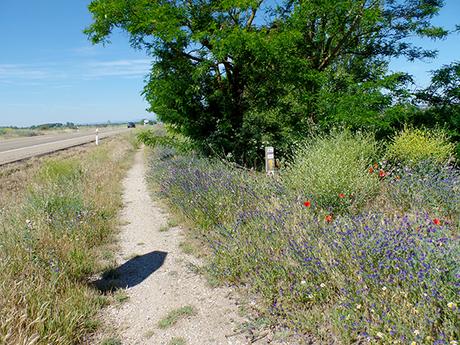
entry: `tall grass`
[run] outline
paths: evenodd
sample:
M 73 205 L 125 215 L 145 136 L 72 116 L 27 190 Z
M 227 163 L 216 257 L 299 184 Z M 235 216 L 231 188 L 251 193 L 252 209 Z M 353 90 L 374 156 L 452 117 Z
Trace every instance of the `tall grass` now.
M 452 214 L 443 211 L 439 200 L 435 198 L 422 209 L 408 198 L 409 208 L 400 207 L 389 191 L 395 184 L 410 179 L 410 175 L 393 176 L 389 173 L 379 177 L 370 176 L 369 167 L 374 149 L 365 143 L 361 146 L 355 142 L 362 139 L 346 134 L 341 139 L 350 141 L 353 152 L 337 156 L 349 148 L 337 147 L 334 134 L 309 145 L 310 151 L 301 150 L 295 162 L 285 176 L 270 178 L 262 174 L 236 169 L 224 163 L 190 155 L 184 156 L 157 147 L 152 158 L 151 177 L 171 206 L 196 224 L 212 250 L 209 260 L 209 271 L 222 281 L 248 287 L 259 295 L 262 312 L 276 323 L 290 327 L 297 334 L 314 334 L 321 343 L 356 343 L 447 344 L 460 338 L 459 308 L 460 258 L 458 223 L 452 221 Z M 349 213 L 347 208 L 329 218 L 325 217 L 338 198 L 337 193 L 346 189 L 343 194 L 356 195 L 367 183 L 373 187 L 362 195 L 366 202 Z M 350 177 L 338 182 L 340 189 L 335 189 L 333 175 L 350 166 L 353 172 Z M 305 198 L 320 198 L 331 190 L 331 201 L 325 197 L 317 208 L 305 203 Z M 456 200 L 442 200 L 444 209 L 454 208 Z M 459 182 L 459 174 L 450 177 L 455 181 L 450 190 L 452 194 Z M 328 163 L 337 159 L 340 164 L 331 170 Z M 390 209 L 381 204 L 393 205 Z
M 44 161 L 38 169 L 31 169 L 33 175 L 26 178 L 14 194 L 8 194 L 8 200 L 3 200 L 0 218 L 0 343 L 13 344 L 73 344 L 83 342 L 88 333 L 94 330 L 97 325 L 95 314 L 103 301 L 95 290 L 89 287 L 88 278 L 98 270 L 97 247 L 107 241 L 117 222 L 117 213 L 121 205 L 120 196 L 120 181 L 129 162 L 133 147 L 124 139 L 109 141 L 74 158 L 55 158 Z

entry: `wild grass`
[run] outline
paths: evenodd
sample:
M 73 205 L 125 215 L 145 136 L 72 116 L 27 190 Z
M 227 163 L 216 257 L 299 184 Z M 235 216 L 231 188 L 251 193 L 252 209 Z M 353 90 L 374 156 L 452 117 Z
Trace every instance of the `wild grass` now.
M 179 320 L 192 316 L 196 314 L 196 309 L 192 306 L 185 306 L 170 311 L 169 313 L 158 322 L 158 327 L 161 329 L 165 329 L 174 326 Z
M 302 149 L 292 166 L 304 171 L 288 171 L 275 178 L 254 172 L 236 169 L 228 164 L 191 155 L 174 154 L 169 147 L 164 153 L 159 146 L 152 157 L 151 180 L 156 182 L 159 193 L 168 199 L 170 206 L 196 225 L 196 230 L 207 242 L 213 253 L 209 258 L 208 271 L 220 281 L 246 287 L 259 297 L 259 306 L 264 318 L 287 327 L 298 336 L 314 335 L 319 343 L 356 343 L 447 344 L 460 338 L 459 304 L 460 280 L 459 216 L 458 190 L 460 175 L 454 167 L 441 167 L 427 175 L 422 171 L 398 170 L 382 163 L 371 165 L 375 150 L 355 143 L 358 137 L 343 134 L 354 152 L 338 156 L 336 151 L 343 152 L 349 148 L 338 147 L 332 137 L 324 137 L 309 145 L 312 149 L 309 153 Z M 336 208 L 342 193 L 349 197 L 365 191 L 364 184 L 372 186 L 370 193 L 363 192 L 359 207 Z M 339 164 L 330 169 L 331 156 L 337 158 Z M 349 169 L 353 172 L 348 176 L 340 171 Z M 334 184 L 334 175 L 337 175 L 339 190 Z
M 118 289 L 114 294 L 114 298 L 117 303 L 121 304 L 129 300 L 129 296 L 126 291 L 122 289 Z
M 89 332 L 93 332 L 97 324 L 95 313 L 106 302 L 88 283 L 88 277 L 99 270 L 97 248 L 109 240 L 117 222 L 117 213 L 121 205 L 120 181 L 130 161 L 132 147 L 125 139 L 107 141 L 97 148 L 90 149 L 73 158 L 40 160 L 39 167 L 30 169 L 30 176 L 25 176 L 21 183 L 17 182 L 13 193 L 7 193 L 1 204 L 0 223 L 0 343 L 17 344 L 23 343 L 46 344 L 75 344 L 83 341 Z

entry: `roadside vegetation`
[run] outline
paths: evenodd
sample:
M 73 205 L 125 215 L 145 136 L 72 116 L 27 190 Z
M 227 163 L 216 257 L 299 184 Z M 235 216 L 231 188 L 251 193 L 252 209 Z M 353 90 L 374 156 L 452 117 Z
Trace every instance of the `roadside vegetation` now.
M 12 170 L 10 175 L 2 176 L 2 190 L 0 200 L 0 344 L 69 344 L 82 343 L 98 324 L 95 315 L 99 308 L 105 301 L 98 291 L 89 284 L 90 277 L 102 269 L 99 258 L 98 248 L 109 241 L 117 224 L 117 214 L 121 204 L 120 182 L 129 163 L 134 148 L 129 138 L 104 141 L 100 146 L 77 151 L 74 156 L 62 158 L 58 155 L 53 158 L 39 160 L 24 173 Z M 10 184 L 4 183 L 10 179 L 14 180 Z
M 350 343 L 457 344 L 459 340 L 459 172 L 454 163 L 460 159 L 460 61 L 453 61 L 432 72 L 430 85 L 416 88 L 414 78 L 405 71 L 392 71 L 389 67 L 393 59 L 436 59 L 436 52 L 417 45 L 417 38 L 442 39 L 458 33 L 460 27 L 435 26 L 433 20 L 445 4 L 439 0 L 396 1 L 392 0 L 194 1 L 92 0 L 88 7 L 93 19 L 85 32 L 94 44 L 109 42 L 112 31 L 120 29 L 129 35 L 131 45 L 151 55 L 152 65 L 144 90 L 144 97 L 165 127 L 159 132 L 140 134 L 140 140 L 154 148 L 151 175 L 159 190 L 175 208 L 197 227 L 213 252 L 208 270 L 221 281 L 248 287 L 260 297 L 264 315 L 300 334 L 313 332 L 321 343 Z M 259 172 L 264 165 L 264 148 L 274 146 L 280 170 L 272 179 Z
M 345 130 L 336 130 L 328 134 L 318 135 L 297 147 L 292 161 L 281 168 L 273 178 L 253 170 L 243 169 L 230 162 L 200 156 L 184 149 L 183 140 L 159 138 L 165 131 L 143 133 L 140 137 L 152 146 L 150 178 L 170 206 L 195 226 L 197 233 L 209 246 L 207 271 L 220 282 L 245 287 L 259 298 L 260 313 L 277 325 L 288 327 L 295 335 L 314 334 L 319 342 L 350 344 L 366 341 L 385 344 L 456 344 L 460 338 L 459 301 L 460 283 L 460 227 L 460 173 L 453 160 L 454 146 L 448 143 L 444 135 L 439 136 L 428 130 L 406 128 L 386 142 L 376 141 L 371 133 L 355 133 Z M 179 150 L 173 148 L 177 141 Z M 173 146 L 164 147 L 165 142 Z
M 28 128 L 20 128 L 4 127 L 0 127 L 0 139 L 6 139 L 18 137 L 29 137 L 36 136 L 44 134 L 43 132 L 36 130 L 35 130 Z

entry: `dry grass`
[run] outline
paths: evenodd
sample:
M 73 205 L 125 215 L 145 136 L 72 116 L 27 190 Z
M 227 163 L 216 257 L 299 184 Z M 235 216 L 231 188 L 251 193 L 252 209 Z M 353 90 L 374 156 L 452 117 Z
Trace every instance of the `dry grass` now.
M 17 344 L 70 344 L 81 343 L 98 325 L 94 315 L 105 301 L 88 283 L 88 277 L 95 273 L 99 268 L 96 252 L 99 247 L 110 240 L 117 223 L 117 213 L 121 205 L 121 193 L 120 182 L 131 160 L 133 145 L 125 138 L 108 140 L 98 147 L 79 148 L 72 157 L 68 157 L 70 152 L 16 166 L 3 167 L 0 176 L 0 249 L 0 343 Z

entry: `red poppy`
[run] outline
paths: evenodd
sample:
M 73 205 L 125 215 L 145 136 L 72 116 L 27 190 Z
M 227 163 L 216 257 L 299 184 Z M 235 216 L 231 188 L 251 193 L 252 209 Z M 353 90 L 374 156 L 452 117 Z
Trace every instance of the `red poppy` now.
M 439 218 L 435 218 L 434 217 L 433 222 L 435 225 L 440 225 L 441 223 L 440 219 Z
M 379 177 L 383 178 L 383 176 L 384 178 L 386 174 L 384 170 L 382 169 L 380 169 L 379 172 Z
M 339 198 L 345 198 L 345 194 L 344 193 L 340 193 L 339 196 Z
M 311 202 L 309 201 L 305 201 L 304 204 L 305 207 L 310 207 L 311 206 Z
M 325 221 L 327 222 L 331 222 L 332 220 L 332 215 L 330 214 L 325 216 Z
M 374 171 L 374 170 L 372 166 L 371 167 L 370 166 L 368 170 L 369 172 L 371 175 Z

